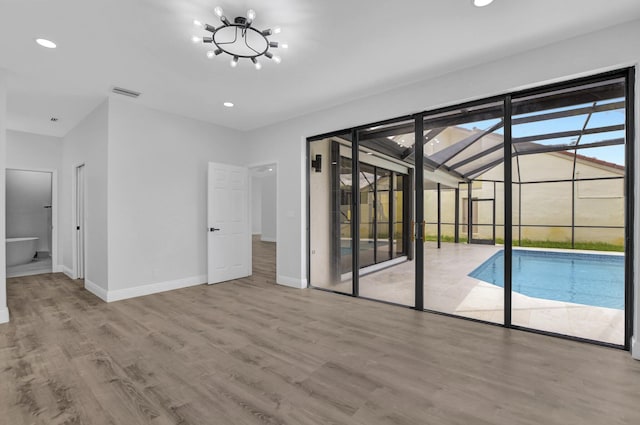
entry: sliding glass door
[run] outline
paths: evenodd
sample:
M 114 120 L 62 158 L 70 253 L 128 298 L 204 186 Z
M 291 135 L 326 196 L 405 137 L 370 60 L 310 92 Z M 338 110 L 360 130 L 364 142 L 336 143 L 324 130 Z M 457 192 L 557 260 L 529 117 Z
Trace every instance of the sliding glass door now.
M 463 104 L 363 127 L 309 142 L 310 282 L 311 286 L 434 312 L 628 348 L 631 332 L 633 196 L 633 73 L 631 69 Z
M 620 345 L 625 343 L 625 179 L 628 175 L 626 167 L 626 86 L 624 76 L 513 98 L 512 143 L 514 151 L 515 165 L 512 171 L 513 207 L 513 302 L 512 325 Z
M 411 224 L 413 220 L 411 209 L 415 185 L 413 181 L 415 162 L 412 153 L 414 134 L 414 119 L 369 127 L 357 132 L 359 148 L 358 161 L 360 176 L 360 257 L 359 296 L 407 306 L 415 306 L 415 266 L 411 233 Z
M 498 100 L 424 116 L 424 187 L 424 213 L 426 224 L 424 247 L 424 309 L 497 323 L 504 323 L 504 266 L 500 266 L 504 250 L 502 244 L 496 244 L 496 206 L 503 206 L 504 150 L 504 102 Z

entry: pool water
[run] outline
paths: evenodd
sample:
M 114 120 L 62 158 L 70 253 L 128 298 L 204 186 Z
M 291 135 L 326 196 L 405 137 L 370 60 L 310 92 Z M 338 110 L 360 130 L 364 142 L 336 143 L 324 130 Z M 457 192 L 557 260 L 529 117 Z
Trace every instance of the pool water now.
M 624 310 L 625 285 L 624 256 L 523 250 L 513 250 L 512 283 L 513 291 L 532 297 Z M 504 251 L 499 251 L 468 275 L 469 276 L 504 288 Z

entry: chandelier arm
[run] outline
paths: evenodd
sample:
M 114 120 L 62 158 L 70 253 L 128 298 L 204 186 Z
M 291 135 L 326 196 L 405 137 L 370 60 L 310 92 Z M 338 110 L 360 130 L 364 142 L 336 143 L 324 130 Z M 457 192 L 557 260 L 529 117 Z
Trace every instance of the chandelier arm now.
M 256 53 L 256 56 L 259 56 L 264 53 L 262 53 L 256 50 L 251 46 L 250 46 L 248 42 L 247 37 L 244 37 L 245 45 L 250 49 Z
M 238 37 L 238 27 L 236 27 L 235 30 L 235 37 L 233 41 L 227 42 L 223 42 L 217 43 L 219 42 L 215 42 L 215 37 L 213 37 L 214 39 L 214 43 L 219 46 L 220 45 L 233 44 L 237 41 Z

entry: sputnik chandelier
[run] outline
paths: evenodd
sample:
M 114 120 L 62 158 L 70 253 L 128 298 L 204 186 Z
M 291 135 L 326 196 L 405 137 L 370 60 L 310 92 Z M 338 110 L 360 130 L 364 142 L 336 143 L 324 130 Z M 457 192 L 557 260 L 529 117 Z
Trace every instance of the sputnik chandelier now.
M 277 63 L 281 63 L 281 58 L 273 54 L 269 49 L 282 48 L 288 48 L 288 44 L 280 44 L 275 41 L 270 41 L 268 37 L 281 32 L 279 27 L 263 30 L 258 30 L 252 25 L 256 15 L 255 11 L 251 9 L 247 11 L 246 17 L 236 17 L 232 23 L 227 19 L 222 8 L 218 6 L 213 10 L 219 18 L 223 25 L 217 28 L 211 25 L 195 20 L 195 25 L 211 33 L 211 36 L 200 37 L 195 36 L 191 39 L 195 43 L 213 44 L 216 49 L 207 51 L 206 56 L 211 59 L 223 53 L 229 54 L 232 58 L 230 63 L 231 67 L 236 67 L 241 58 L 249 59 L 258 71 L 263 66 L 258 60 L 259 56 L 264 56 Z

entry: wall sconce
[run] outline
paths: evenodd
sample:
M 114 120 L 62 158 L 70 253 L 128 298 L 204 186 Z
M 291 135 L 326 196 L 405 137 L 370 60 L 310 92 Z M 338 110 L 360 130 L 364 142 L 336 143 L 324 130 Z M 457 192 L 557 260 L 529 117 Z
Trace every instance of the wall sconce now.
M 314 168 L 316 172 L 321 172 L 322 162 L 322 156 L 319 154 L 318 154 L 314 157 L 316 158 L 312 160 L 311 163 L 312 168 Z

